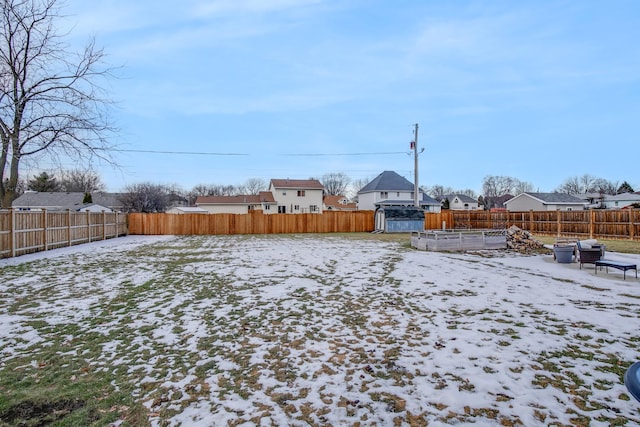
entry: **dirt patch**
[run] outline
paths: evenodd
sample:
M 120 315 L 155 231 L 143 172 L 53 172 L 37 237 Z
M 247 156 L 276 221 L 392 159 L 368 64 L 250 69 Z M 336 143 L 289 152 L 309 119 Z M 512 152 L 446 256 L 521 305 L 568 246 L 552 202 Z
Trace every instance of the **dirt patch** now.
M 64 399 L 54 402 L 36 402 L 28 400 L 15 405 L 7 409 L 4 413 L 0 414 L 0 419 L 4 423 L 11 425 L 30 426 L 44 426 L 54 422 L 63 418 L 75 411 L 85 406 L 85 401 L 78 399 Z

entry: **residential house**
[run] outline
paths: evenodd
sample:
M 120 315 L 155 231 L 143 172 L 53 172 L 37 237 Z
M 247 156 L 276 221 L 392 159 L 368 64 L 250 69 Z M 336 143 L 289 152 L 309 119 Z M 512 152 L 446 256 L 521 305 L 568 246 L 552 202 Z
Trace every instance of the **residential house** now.
M 325 195 L 323 199 L 323 210 L 344 211 L 353 211 L 357 210 L 357 204 L 348 200 L 345 196 L 339 195 Z
M 588 203 L 572 195 L 561 193 L 534 193 L 524 192 L 505 202 L 508 211 L 543 211 L 566 210 L 583 210 Z
M 484 208 L 479 205 L 478 200 L 472 198 L 466 195 L 462 194 L 450 194 L 444 196 L 443 201 L 448 200 L 448 208 L 451 210 L 481 210 Z
M 598 193 L 587 193 L 575 196 L 587 202 L 587 208 L 612 209 L 621 209 L 636 204 L 640 204 L 640 194 L 630 193 L 623 193 L 614 195 Z
M 208 214 L 209 212 L 203 208 L 197 207 L 176 206 L 169 208 L 166 212 L 166 213 L 173 214 Z
M 506 211 L 506 207 L 504 203 L 508 200 L 512 199 L 514 196 L 508 193 L 503 195 L 489 198 L 485 198 L 485 209 L 489 209 L 492 211 Z
M 223 213 L 246 214 L 252 211 L 261 211 L 265 214 L 277 213 L 277 204 L 271 192 L 267 191 L 262 191 L 257 195 L 218 196 L 201 196 L 197 197 L 195 203 L 196 207 L 204 210 L 208 213 L 214 214 Z
M 388 206 L 414 206 L 414 184 L 405 178 L 393 171 L 384 171 L 361 189 L 358 193 L 358 210 L 374 210 L 379 207 Z M 430 197 L 420 189 L 420 197 L 419 202 L 421 207 L 427 212 L 440 212 L 441 207 L 440 203 Z
M 322 213 L 323 209 L 323 204 L 324 186 L 316 179 L 301 180 L 287 179 L 271 179 L 269 189 L 273 196 L 277 205 L 277 213 Z
M 12 202 L 12 208 L 19 210 L 67 210 L 99 211 L 103 210 L 110 211 L 122 211 L 124 204 L 120 201 L 121 193 L 115 193 L 95 192 L 91 193 L 91 202 L 87 205 L 83 202 L 85 199 L 85 193 L 81 192 L 41 192 L 27 191 Z

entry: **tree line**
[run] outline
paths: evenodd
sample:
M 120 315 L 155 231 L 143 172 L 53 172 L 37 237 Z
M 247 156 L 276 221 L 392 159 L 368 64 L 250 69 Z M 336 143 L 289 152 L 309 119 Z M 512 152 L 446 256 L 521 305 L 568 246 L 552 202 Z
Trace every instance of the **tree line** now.
M 176 202 L 190 206 L 194 205 L 197 198 L 203 196 L 220 196 L 257 195 L 262 191 L 268 190 L 269 182 L 259 178 L 250 178 L 240 185 L 222 184 L 199 184 L 187 191 L 178 185 L 172 185 L 143 182 L 127 185 L 119 195 L 125 211 L 148 212 L 163 212 L 170 206 Z M 43 172 L 24 182 L 19 180 L 17 195 L 26 190 L 44 192 L 83 192 L 87 194 L 104 190 L 105 186 L 99 174 L 92 171 L 75 169 L 52 172 Z M 474 190 L 468 189 L 458 190 L 450 186 L 435 185 L 421 189 L 439 202 L 445 202 L 446 197 L 452 194 L 462 194 L 475 199 L 487 209 L 497 207 L 505 195 L 515 196 L 523 192 L 534 192 L 534 185 L 509 176 L 486 176 L 482 183 L 482 194 L 477 194 Z M 612 195 L 635 191 L 627 181 L 619 183 L 585 174 L 581 176 L 569 177 L 553 191 L 562 193 L 573 194 L 595 193 Z M 343 172 L 326 173 L 317 179 L 321 182 L 327 195 L 340 195 L 357 202 L 357 192 L 373 179 L 352 179 Z

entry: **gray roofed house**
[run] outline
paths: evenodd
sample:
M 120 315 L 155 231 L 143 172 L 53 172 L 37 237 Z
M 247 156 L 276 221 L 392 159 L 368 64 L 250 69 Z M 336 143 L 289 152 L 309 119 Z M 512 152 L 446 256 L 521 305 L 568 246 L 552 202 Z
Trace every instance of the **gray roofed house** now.
M 414 206 L 414 184 L 405 178 L 393 171 L 384 171 L 361 189 L 358 193 L 358 210 L 374 210 L 379 207 L 384 206 Z M 421 189 L 420 205 L 425 211 L 432 212 L 440 212 L 440 203 L 430 197 Z
M 83 202 L 85 193 L 81 192 L 39 192 L 27 191 L 13 201 L 12 206 L 14 209 L 25 210 L 40 210 L 44 209 L 51 210 L 79 210 L 87 207 Z M 91 204 L 105 207 L 114 211 L 122 211 L 123 204 L 120 200 L 121 193 L 113 193 L 96 192 L 91 193 L 92 199 Z
M 542 193 L 526 192 L 518 195 L 509 200 L 504 203 L 508 211 L 542 211 L 565 210 L 584 210 L 587 202 L 579 198 L 569 194 L 561 193 Z

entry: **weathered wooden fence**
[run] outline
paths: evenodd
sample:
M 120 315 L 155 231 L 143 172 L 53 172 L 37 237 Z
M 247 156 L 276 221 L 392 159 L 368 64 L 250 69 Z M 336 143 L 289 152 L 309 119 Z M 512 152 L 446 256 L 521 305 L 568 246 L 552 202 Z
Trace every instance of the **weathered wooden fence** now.
M 127 234 L 126 215 L 121 213 L 92 212 L 50 211 L 29 211 L 5 210 L 0 212 L 0 258 L 11 257 L 36 252 L 116 237 Z
M 440 214 L 428 214 L 425 223 L 425 229 L 433 229 L 442 228 L 434 225 L 446 223 L 446 228 L 461 229 L 495 229 L 506 228 L 515 225 L 534 234 L 547 235 L 568 236 L 581 238 L 624 239 L 640 240 L 640 209 L 606 210 L 595 209 L 579 211 L 545 211 L 511 212 L 463 211 L 445 211 Z
M 257 212 L 246 214 L 191 214 L 133 213 L 129 214 L 129 234 L 135 234 L 152 235 L 156 234 L 183 235 L 238 234 L 317 233 L 350 232 L 369 232 L 374 230 L 374 211 L 354 211 L 350 212 L 326 211 L 321 214 L 264 214 Z

